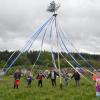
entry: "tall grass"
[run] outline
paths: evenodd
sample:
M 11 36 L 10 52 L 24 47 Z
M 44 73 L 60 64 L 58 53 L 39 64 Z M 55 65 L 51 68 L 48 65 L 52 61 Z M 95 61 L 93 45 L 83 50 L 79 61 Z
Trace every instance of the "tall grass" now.
M 37 82 L 35 79 L 32 83 L 32 87 L 31 88 L 27 88 L 26 85 L 26 79 L 24 78 L 21 79 L 21 83 L 19 89 L 13 89 L 13 78 L 9 77 L 6 77 L 3 82 L 0 82 L 0 100 L 100 100 L 100 98 L 97 98 L 95 94 L 95 83 L 93 84 L 88 83 L 86 80 L 82 79 L 81 81 L 81 85 L 80 87 L 76 87 L 74 81 L 75 80 L 69 80 L 69 82 L 68 86 L 63 86 L 62 90 L 61 88 L 60 90 L 59 84 L 59 80 L 57 80 L 57 87 L 52 88 L 51 83 L 52 82 L 48 79 L 43 80 L 43 87 L 41 88 L 37 87 Z

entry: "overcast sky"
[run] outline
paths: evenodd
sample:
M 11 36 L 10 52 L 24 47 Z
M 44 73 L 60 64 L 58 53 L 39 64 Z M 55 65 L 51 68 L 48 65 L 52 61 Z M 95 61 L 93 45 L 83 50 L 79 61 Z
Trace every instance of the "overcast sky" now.
M 46 11 L 48 5 L 51 0 L 0 0 L 0 50 L 17 50 L 23 47 L 30 36 L 34 31 L 38 29 L 38 27 L 42 25 L 51 15 L 50 13 L 46 12 Z M 100 54 L 100 0 L 55 0 L 58 2 L 58 1 L 61 3 L 61 7 L 59 8 L 58 15 L 58 19 L 61 26 L 64 31 L 69 34 L 69 37 L 70 39 L 78 50 L 78 51 L 83 52 Z M 38 38 L 31 49 L 40 49 L 41 38 Z M 50 44 L 49 43 L 45 41 L 44 46 L 45 49 L 48 50 Z

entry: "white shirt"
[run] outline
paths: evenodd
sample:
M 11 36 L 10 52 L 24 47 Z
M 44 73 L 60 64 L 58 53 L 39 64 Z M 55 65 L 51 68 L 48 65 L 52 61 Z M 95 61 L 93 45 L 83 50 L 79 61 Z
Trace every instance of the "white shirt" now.
M 54 72 L 51 72 L 51 79 L 54 79 Z

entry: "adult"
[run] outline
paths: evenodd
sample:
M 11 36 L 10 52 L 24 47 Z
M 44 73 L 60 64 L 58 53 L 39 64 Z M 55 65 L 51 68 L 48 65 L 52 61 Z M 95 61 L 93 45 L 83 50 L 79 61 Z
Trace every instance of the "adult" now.
M 76 70 L 71 78 L 74 78 L 75 80 L 76 86 L 80 86 L 80 75 Z
M 52 87 L 56 86 L 56 77 L 59 76 L 56 71 L 52 70 L 51 69 L 49 76 L 47 76 L 51 79 Z

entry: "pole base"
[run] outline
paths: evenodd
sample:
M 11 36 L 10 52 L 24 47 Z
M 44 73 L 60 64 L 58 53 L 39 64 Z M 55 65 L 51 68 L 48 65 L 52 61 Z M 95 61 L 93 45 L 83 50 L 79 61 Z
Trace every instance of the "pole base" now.
M 63 87 L 63 84 L 61 82 L 60 84 L 60 89 L 64 88 Z

